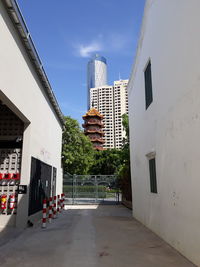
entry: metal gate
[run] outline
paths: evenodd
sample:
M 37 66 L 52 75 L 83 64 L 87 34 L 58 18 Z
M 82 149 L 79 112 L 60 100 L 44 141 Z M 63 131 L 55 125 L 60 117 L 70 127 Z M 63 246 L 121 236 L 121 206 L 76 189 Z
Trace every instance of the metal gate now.
M 31 163 L 31 176 L 30 183 L 29 204 L 29 215 L 31 215 L 41 210 L 42 210 L 42 202 L 44 198 L 50 199 L 49 198 L 51 194 L 51 186 L 52 168 L 51 166 L 33 157 L 32 156 Z
M 120 191 L 118 185 L 118 180 L 116 175 L 76 175 L 64 174 L 64 181 L 63 188 L 65 195 L 66 204 L 91 204 L 95 203 L 102 204 L 118 204 L 121 200 L 121 196 Z

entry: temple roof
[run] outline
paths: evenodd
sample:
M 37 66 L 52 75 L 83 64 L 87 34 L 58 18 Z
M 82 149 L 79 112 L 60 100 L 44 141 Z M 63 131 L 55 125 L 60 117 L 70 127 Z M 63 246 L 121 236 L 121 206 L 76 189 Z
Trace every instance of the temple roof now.
M 99 111 L 93 107 L 84 115 L 83 116 L 83 120 L 85 117 L 92 116 L 96 116 L 102 118 L 103 118 L 103 114 L 102 116 Z
M 99 133 L 99 134 L 104 136 L 106 134 L 102 131 L 97 129 L 95 130 L 88 129 L 84 130 L 85 135 L 86 134 L 90 134 L 91 132 L 91 134 L 95 133 Z
M 92 142 L 105 143 L 105 140 L 101 138 L 90 138 L 91 143 Z
M 97 125 L 101 127 L 99 128 L 104 128 L 104 124 L 102 122 L 98 121 L 95 122 L 91 121 L 87 121 L 83 124 L 82 125 L 83 128 L 87 128 L 88 125 Z

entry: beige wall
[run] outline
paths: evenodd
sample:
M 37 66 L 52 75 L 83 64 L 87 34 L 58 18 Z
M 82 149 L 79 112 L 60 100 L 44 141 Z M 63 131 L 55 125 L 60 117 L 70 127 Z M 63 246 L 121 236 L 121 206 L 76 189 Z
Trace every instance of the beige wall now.
M 199 229 L 200 221 L 200 153 L 199 145 L 200 131 L 200 39 L 199 31 L 200 21 L 200 0 L 148 0 L 147 4 L 136 59 L 128 87 L 129 97 L 131 152 L 131 159 L 133 194 L 133 215 L 200 267 L 200 233 Z M 153 92 L 153 102 L 146 111 L 145 109 L 144 69 L 150 57 L 151 61 Z M 150 194 L 150 184 L 147 154 L 151 152 L 156 152 L 156 163 L 158 190 L 158 194 Z
M 1 77 L 0 81 L 1 99 L 4 98 L 5 103 L 13 110 L 17 108 L 21 114 L 25 122 L 27 122 L 27 127 L 24 133 L 24 140 L 22 162 L 21 184 L 25 184 L 29 185 L 30 177 L 30 166 L 31 156 L 32 156 L 57 168 L 57 177 L 58 181 L 57 186 L 57 193 L 62 193 L 61 154 L 61 145 L 62 131 L 61 126 L 55 115 L 54 111 L 45 94 L 21 42 L 18 37 L 1 3 L 0 4 L 0 34 L 1 38 L 0 47 L 0 69 Z M 23 218 L 27 217 L 28 193 L 24 198 L 23 203 L 24 207 L 18 210 L 18 219 L 17 224 L 24 225 L 25 222 Z

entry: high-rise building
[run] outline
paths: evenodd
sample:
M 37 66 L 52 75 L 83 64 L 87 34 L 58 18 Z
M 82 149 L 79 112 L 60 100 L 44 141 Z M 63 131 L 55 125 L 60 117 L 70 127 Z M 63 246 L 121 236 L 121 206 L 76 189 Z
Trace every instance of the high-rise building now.
M 113 90 L 114 100 L 114 126 L 115 142 L 115 146 L 116 148 L 120 148 L 122 145 L 123 140 L 126 136 L 126 133 L 124 129 L 123 130 L 122 119 L 122 115 L 124 114 L 128 114 L 128 94 L 127 90 L 128 80 L 120 80 L 114 82 Z
M 88 62 L 88 66 L 87 75 L 88 75 L 87 79 L 88 97 L 88 110 L 90 107 L 90 88 L 93 88 L 105 85 L 107 84 L 107 63 L 105 58 L 97 54 Z
M 128 114 L 128 101 L 127 88 L 128 80 L 118 80 L 120 81 L 115 81 L 113 86 L 102 86 L 90 89 L 90 106 L 93 106 L 104 116 L 103 121 L 105 126 L 104 130 L 105 134 L 105 141 L 104 148 L 108 149 L 109 148 L 118 148 L 122 147 L 123 139 L 125 136 L 125 132 L 122 125 L 122 114 Z

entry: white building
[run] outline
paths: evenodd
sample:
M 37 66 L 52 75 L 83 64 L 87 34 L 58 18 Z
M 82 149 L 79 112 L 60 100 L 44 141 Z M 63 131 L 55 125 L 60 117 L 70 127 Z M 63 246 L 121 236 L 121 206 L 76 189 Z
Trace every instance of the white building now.
M 103 86 L 90 89 L 90 107 L 94 106 L 104 117 L 103 121 L 105 126 L 104 130 L 105 132 L 105 141 L 104 148 L 108 149 L 109 148 L 120 148 L 122 145 L 123 139 L 125 136 L 125 132 L 122 125 L 122 114 L 128 114 L 128 103 L 127 88 L 128 80 L 118 80 L 120 81 L 115 81 L 113 86 Z
M 133 216 L 151 229 L 193 262 L 200 267 L 200 233 L 199 229 L 200 221 L 200 151 L 199 147 L 200 125 L 200 39 L 199 31 L 200 21 L 199 11 L 200 7 L 200 0 L 179 0 L 175 1 L 163 0 L 147 0 L 137 54 L 128 87 L 129 101 L 130 135 L 133 207 Z
M 32 221 L 37 217 L 41 218 L 42 199 L 53 195 L 62 194 L 61 144 L 63 119 L 62 115 L 51 88 L 31 38 L 18 7 L 15 1 L 7 0 L 0 1 L 0 33 L 1 37 L 0 48 L 0 71 L 1 75 L 0 84 L 0 191 L 1 205 L 3 196 L 6 198 L 5 209 L 1 206 L 0 213 L 0 228 L 7 226 L 26 227 L 28 219 Z M 10 185 L 13 183 L 23 185 L 23 189 L 27 188 L 27 192 L 19 192 L 17 185 Z M 13 194 L 15 198 L 15 208 L 11 210 L 11 197 Z M 13 179 L 4 180 L 5 177 Z
M 107 62 L 105 58 L 97 54 L 88 62 L 87 71 L 87 79 L 88 97 L 88 109 L 90 109 L 90 88 L 93 88 L 102 86 L 107 85 Z
M 128 114 L 128 95 L 127 90 L 128 80 L 120 80 L 114 82 L 113 90 L 114 100 L 114 130 L 115 142 L 115 146 L 116 148 L 120 148 L 121 147 L 123 143 L 123 139 L 126 137 L 126 133 L 124 129 L 123 130 L 122 119 L 122 115 L 124 114 Z

